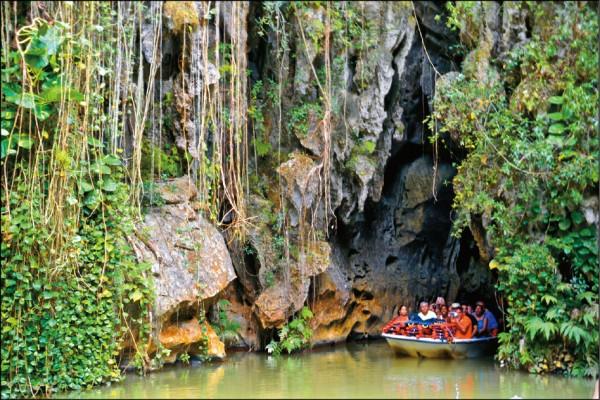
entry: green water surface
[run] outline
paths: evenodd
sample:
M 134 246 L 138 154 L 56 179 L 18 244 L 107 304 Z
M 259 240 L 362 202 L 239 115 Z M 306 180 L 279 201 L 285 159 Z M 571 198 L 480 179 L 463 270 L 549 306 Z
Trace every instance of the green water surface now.
M 329 347 L 322 347 L 300 354 L 275 358 L 262 353 L 237 352 L 229 355 L 223 362 L 203 364 L 189 367 L 175 366 L 142 377 L 129 373 L 123 382 L 87 391 L 70 393 L 70 398 L 308 398 L 514 398 L 592 398 L 594 380 L 568 378 L 557 376 L 536 376 L 521 372 L 501 369 L 492 359 L 450 360 L 418 359 L 394 356 L 384 340 L 365 343 L 350 343 Z

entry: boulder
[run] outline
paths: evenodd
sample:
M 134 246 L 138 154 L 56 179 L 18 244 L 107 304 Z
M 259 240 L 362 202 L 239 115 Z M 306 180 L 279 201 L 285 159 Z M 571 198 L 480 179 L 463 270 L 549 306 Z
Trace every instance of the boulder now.
M 149 209 L 132 242 L 139 260 L 151 263 L 156 297 L 153 313 L 156 334 L 159 341 L 169 348 L 185 343 L 193 343 L 199 336 L 194 315 L 199 304 L 213 298 L 226 287 L 236 276 L 226 244 L 219 231 L 190 206 L 189 201 L 195 199 L 196 191 L 193 185 L 186 176 L 158 184 L 158 194 L 169 204 Z M 176 321 L 172 322 L 173 317 L 177 317 Z
M 307 244 L 306 250 L 301 251 L 293 268 L 290 268 L 287 274 L 281 274 L 276 277 L 276 282 L 260 293 L 254 305 L 254 312 L 258 319 L 262 328 L 280 327 L 285 324 L 290 316 L 301 309 L 308 297 L 312 277 L 320 274 L 327 269 L 330 264 L 330 245 L 324 241 L 315 241 Z

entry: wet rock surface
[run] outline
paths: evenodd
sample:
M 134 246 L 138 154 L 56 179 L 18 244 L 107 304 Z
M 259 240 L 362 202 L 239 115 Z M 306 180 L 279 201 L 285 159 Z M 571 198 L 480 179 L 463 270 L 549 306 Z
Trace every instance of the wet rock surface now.
M 140 260 L 151 264 L 156 298 L 153 314 L 154 326 L 159 343 L 169 349 L 175 350 L 198 342 L 203 336 L 198 322 L 191 311 L 218 294 L 236 277 L 228 249 L 220 232 L 191 207 L 190 202 L 195 199 L 196 190 L 188 178 L 186 176 L 157 184 L 157 194 L 165 200 L 166 205 L 150 209 L 138 229 L 134 242 L 135 250 Z
M 178 349 L 197 338 L 190 328 L 195 305 L 203 303 L 214 316 L 213 303 L 222 298 L 231 301 L 227 316 L 241 325 L 237 337 L 227 345 L 259 349 L 306 304 L 313 310 L 313 343 L 340 342 L 353 335 L 375 335 L 401 304 L 414 305 L 418 299 L 446 296 L 449 301 L 486 285 L 489 278 L 480 267 L 488 256 L 481 248 L 464 244 L 485 242 L 485 220 L 480 235 L 461 239 L 450 237 L 453 166 L 452 155 L 442 150 L 435 152 L 428 139 L 432 133 L 422 122 L 430 114 L 437 87 L 453 83 L 463 60 L 449 49 L 460 38 L 433 16 L 444 13 L 443 6 L 432 2 L 361 2 L 360 9 L 370 23 L 363 28 L 368 41 L 365 54 L 354 48 L 331 48 L 332 57 L 345 61 L 339 71 L 343 84 L 333 85 L 333 97 L 344 102 L 345 112 L 333 112 L 330 142 L 324 139 L 320 113 L 310 108 L 305 117 L 306 132 L 290 129 L 286 120 L 281 121 L 283 131 L 276 131 L 278 112 L 271 102 L 264 108 L 265 141 L 284 150 L 286 156 L 261 168 L 268 171 L 263 190 L 251 190 L 246 199 L 247 213 L 252 219 L 241 240 L 225 233 L 227 246 L 220 233 L 194 210 L 195 189 L 185 178 L 159 185 L 166 206 L 150 210 L 144 222 L 147 238 L 138 238 L 138 253 L 152 263 L 158 295 L 154 318 L 169 329 L 170 346 Z M 322 64 L 323 60 L 311 39 L 305 44 L 295 17 L 286 27 L 290 46 L 282 50 L 273 48 L 278 39 L 270 32 L 266 38 L 244 20 L 239 27 L 248 51 L 249 85 L 261 78 L 264 83 L 276 76 L 286 82 L 281 91 L 284 118 L 298 105 L 319 104 L 319 94 L 310 63 Z M 469 26 L 460 34 L 474 37 L 464 62 L 472 63 L 471 73 L 486 82 L 494 77 L 488 74 L 490 58 L 502 54 L 507 42 L 523 39 L 522 27 L 526 16 L 516 9 L 494 3 L 481 6 L 486 26 Z M 179 117 L 174 120 L 173 142 L 181 150 L 187 150 L 195 161 L 198 157 L 193 117 L 188 112 L 202 85 L 216 86 L 221 72 L 192 51 L 185 55 L 190 67 L 163 78 L 173 86 L 175 108 Z M 226 40 L 232 39 L 232 2 L 220 4 L 221 27 L 208 27 L 207 40 L 213 45 L 217 32 Z M 171 5 L 167 52 L 176 53 L 178 32 L 175 5 Z M 329 211 L 323 207 L 324 166 L 331 165 Z M 325 23 L 323 10 L 319 7 L 302 8 L 303 18 Z M 252 4 L 242 6 L 249 20 L 262 16 L 259 6 Z M 198 48 L 203 37 L 192 31 L 190 49 Z M 305 38 L 316 34 L 317 25 L 303 24 Z M 193 2 L 199 15 L 205 15 L 205 5 Z M 280 231 L 284 220 L 288 226 L 286 236 Z M 183 87 L 180 82 L 192 82 L 194 76 L 197 82 Z M 329 235 L 315 236 L 315 229 Z M 468 261 L 472 255 L 482 262 Z

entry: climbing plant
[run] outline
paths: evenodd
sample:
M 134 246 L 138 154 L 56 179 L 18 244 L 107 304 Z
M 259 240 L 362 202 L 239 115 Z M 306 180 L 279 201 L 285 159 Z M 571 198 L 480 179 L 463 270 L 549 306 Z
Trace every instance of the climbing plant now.
M 466 156 L 457 166 L 458 173 L 454 179 L 454 209 L 459 212 L 454 228 L 457 235 L 465 228 L 483 224 L 486 233 L 479 243 L 490 255 L 490 268 L 499 270 L 497 287 L 507 301 L 506 331 L 499 335 L 498 360 L 512 367 L 523 368 L 535 373 L 558 372 L 580 376 L 597 376 L 598 360 L 598 231 L 594 215 L 597 211 L 598 175 L 597 161 L 599 152 L 597 107 L 598 103 L 597 15 L 590 5 L 579 3 L 555 5 L 527 2 L 516 6 L 526 8 L 534 22 L 532 38 L 525 44 L 514 48 L 498 59 L 491 59 L 487 77 L 476 78 L 477 68 L 485 60 L 466 57 L 461 75 L 439 86 L 429 127 L 436 133 L 431 140 L 446 143 L 451 151 L 462 151 Z M 483 5 L 465 4 L 449 5 L 450 15 L 447 26 L 458 29 L 475 54 L 487 45 L 481 12 Z
M 130 173 L 140 169 L 134 162 L 127 165 L 121 139 L 124 126 L 118 122 L 127 108 L 119 97 L 111 97 L 115 87 L 122 84 L 113 73 L 113 40 L 126 39 L 133 34 L 132 24 L 135 8 L 120 4 L 115 10 L 110 3 L 51 3 L 42 9 L 32 4 L 24 11 L 15 3 L 5 2 L 2 14 L 2 119 L 1 161 L 2 165 L 1 250 L 2 335 L 1 394 L 3 398 L 39 396 L 62 390 L 82 388 L 121 377 L 117 358 L 121 343 L 126 339 L 135 346 L 134 357 L 147 363 L 144 340 L 149 335 L 148 310 L 154 299 L 147 264 L 137 262 L 128 240 L 134 229 L 134 219 L 139 210 L 131 200 Z M 55 16 L 53 20 L 44 19 L 48 12 Z M 133 63 L 133 59 L 124 57 L 124 62 Z M 113 107 L 105 108 L 107 100 Z

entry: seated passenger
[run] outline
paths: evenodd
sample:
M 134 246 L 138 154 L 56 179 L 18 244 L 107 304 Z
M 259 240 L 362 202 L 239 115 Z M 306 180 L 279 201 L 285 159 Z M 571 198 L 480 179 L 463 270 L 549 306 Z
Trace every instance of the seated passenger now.
M 436 301 L 435 303 L 439 306 L 441 307 L 442 306 L 446 305 L 445 300 L 443 297 L 437 297 Z
M 420 304 L 420 312 L 418 313 L 418 317 L 423 321 L 429 320 L 432 319 L 436 319 L 437 317 L 435 313 L 429 309 L 429 305 L 427 301 L 422 301 Z
M 397 330 L 399 328 L 405 328 L 406 323 L 409 319 L 408 314 L 408 310 L 406 306 L 402 305 L 398 311 L 398 315 L 385 325 L 382 330 L 384 333 L 389 331 L 393 328 L 393 330 Z
M 478 301 L 476 305 L 481 306 L 484 311 L 484 313 L 483 314 L 487 321 L 487 329 L 489 333 L 489 335 L 493 336 L 497 336 L 499 329 L 499 325 L 494 315 L 485 307 L 485 303 L 482 301 Z
M 474 328 L 470 318 L 464 314 L 460 304 L 456 303 L 452 303 L 452 312 L 450 325 L 454 328 L 454 338 L 459 339 L 472 339 L 474 332 Z
M 447 323 L 449 320 L 448 312 L 448 308 L 445 304 L 441 306 L 440 310 L 440 314 L 438 315 L 438 319 L 442 319 L 446 321 Z
M 490 333 L 488 329 L 488 325 L 489 321 L 484 314 L 484 309 L 482 305 L 478 302 L 475 309 L 475 314 L 474 316 L 477 322 L 477 336 L 481 337 L 485 336 L 489 336 Z
M 465 303 L 464 302 L 461 306 L 464 315 L 466 315 L 471 321 L 472 325 L 473 325 L 475 330 L 474 335 L 478 335 L 478 324 L 476 319 L 473 314 L 471 306 Z

